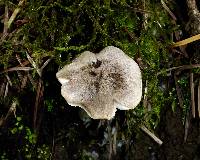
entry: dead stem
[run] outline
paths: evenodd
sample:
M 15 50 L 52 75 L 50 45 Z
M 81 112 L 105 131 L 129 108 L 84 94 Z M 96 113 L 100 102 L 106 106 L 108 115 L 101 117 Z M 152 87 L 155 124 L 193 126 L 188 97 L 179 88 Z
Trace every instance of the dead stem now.
M 5 70 L 0 72 L 0 74 L 1 74 L 13 71 L 20 71 L 18 70 L 25 71 L 29 71 L 34 69 L 30 67 L 13 67 L 11 68 L 5 69 Z
M 4 23 L 3 36 L 4 38 L 7 34 L 8 30 L 8 18 L 9 20 L 8 13 L 8 7 L 6 4 L 5 9 Z
M 49 63 L 52 59 L 53 58 L 48 58 L 50 59 L 46 60 L 40 69 L 41 73 L 43 70 Z
M 4 84 L 8 82 L 4 82 L 1 84 L 0 93 L 0 97 L 3 97 L 5 92 L 4 93 L 6 86 L 6 84 Z
M 144 28 L 147 29 L 147 26 L 148 22 L 147 22 L 149 15 L 149 13 L 145 13 L 145 11 L 143 14 L 144 19 L 143 24 Z M 143 6 L 144 11 L 145 10 L 146 8 L 146 4 L 145 0 L 142 0 Z
M 25 1 L 26 0 L 22 0 L 18 3 L 18 7 L 15 9 L 10 18 L 7 25 L 8 26 L 8 30 L 9 29 L 12 23 L 21 9 L 21 7 Z
M 148 135 L 156 142 L 160 145 L 164 144 L 163 143 L 160 139 L 151 132 L 144 126 L 142 126 L 139 128 L 143 131 Z
M 9 19 L 8 14 L 8 7 L 6 4 L 5 9 L 4 24 L 3 35 L 0 40 L 0 46 L 2 43 L 6 38 L 9 34 L 8 31 L 11 25 L 19 12 L 21 8 L 20 8 L 23 4 L 25 1 L 26 0 L 21 0 L 19 3 L 17 8 L 16 8 Z
M 43 90 L 42 86 L 43 88 L 42 83 L 43 85 L 42 81 L 43 83 L 42 79 L 39 79 L 38 83 L 36 98 L 34 108 L 33 122 L 33 126 L 35 130 L 38 128 L 37 125 L 37 117 L 39 108 L 39 104 L 42 96 L 43 94 Z
M 3 43 L 3 40 L 7 37 L 8 33 L 8 7 L 6 4 L 5 9 L 4 22 L 3 34 L 0 40 L 0 45 L 2 41 Z
M 17 101 L 14 101 L 8 111 L 5 117 L 6 118 L 1 117 L 0 122 L 0 127 L 6 123 L 6 121 L 11 114 L 12 112 L 16 118 L 16 109 Z
M 161 0 L 161 3 L 164 9 L 167 11 L 174 21 L 177 21 L 177 19 L 175 15 L 174 15 L 166 4 L 163 0 Z
M 193 80 L 194 82 L 193 74 L 191 71 L 190 76 L 190 84 L 191 96 L 191 100 L 192 114 L 193 118 L 195 118 L 195 101 L 194 88 L 194 84 Z
M 148 102 L 147 94 L 148 90 L 148 88 L 147 84 L 148 86 L 148 81 L 146 79 L 144 90 L 144 92 L 143 105 L 146 109 L 148 105 L 147 106 Z
M 34 81 L 32 77 L 29 73 L 28 71 L 27 75 L 31 83 L 35 90 L 37 87 L 35 86 L 37 86 L 35 81 Z M 24 61 L 28 63 L 22 63 L 21 58 L 20 59 L 19 55 L 16 54 L 16 58 L 21 66 L 23 67 L 27 64 L 29 64 L 29 61 Z
M 4 98 L 7 97 L 8 92 L 9 82 L 7 82 L 6 85 L 4 94 Z
M 199 79 L 198 90 L 198 116 L 200 119 L 200 81 Z
M 177 18 L 176 17 L 166 4 L 163 0 L 161 0 L 161 3 L 163 7 L 168 13 L 171 17 L 172 18 L 172 22 L 174 25 L 178 25 L 176 24 Z M 179 50 L 180 48 L 181 52 L 178 52 L 182 54 L 187 58 L 188 58 L 188 55 L 186 51 L 184 46 L 179 46 Z M 180 33 L 178 31 L 174 31 L 174 36 L 175 34 L 176 41 L 180 41 Z M 173 34 L 172 35 L 173 37 Z
M 192 64 L 190 65 L 184 65 L 170 68 L 163 71 L 158 72 L 156 75 L 158 76 L 159 75 L 173 70 L 177 70 L 182 71 L 183 70 L 196 68 L 200 68 L 200 64 Z
M 9 78 L 8 74 L 5 75 L 7 79 L 10 86 L 12 87 L 12 83 L 10 77 Z
M 41 77 L 42 75 L 41 71 L 36 63 L 30 55 L 26 52 L 27 58 L 32 65 L 36 70 L 39 76 Z
M 191 37 L 175 43 L 172 45 L 172 49 L 174 47 L 177 47 L 185 45 L 191 43 L 195 41 L 200 40 L 200 34 L 198 34 L 196 35 Z
M 185 120 L 185 124 L 184 137 L 184 142 L 188 141 L 187 140 L 189 128 L 190 122 L 189 124 L 190 118 L 190 111 L 187 110 Z

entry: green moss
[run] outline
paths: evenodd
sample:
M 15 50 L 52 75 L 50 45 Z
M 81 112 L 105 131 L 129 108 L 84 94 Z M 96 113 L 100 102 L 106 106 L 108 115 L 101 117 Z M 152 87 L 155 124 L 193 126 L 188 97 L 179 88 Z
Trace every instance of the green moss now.
M 120 48 L 131 57 L 137 60 L 141 58 L 141 68 L 143 77 L 144 87 L 147 80 L 147 94 L 148 102 L 151 107 L 151 112 L 141 103 L 138 107 L 133 110 L 126 112 L 126 128 L 120 130 L 119 135 L 128 139 L 132 136 L 133 132 L 137 131 L 138 126 L 142 124 L 146 125 L 154 129 L 160 121 L 160 112 L 165 103 L 171 103 L 176 101 L 161 88 L 162 78 L 156 76 L 156 73 L 168 67 L 168 52 L 167 48 L 170 43 L 170 34 L 174 28 L 169 19 L 168 15 L 159 3 L 155 1 L 146 0 L 145 11 L 143 3 L 136 0 L 120 0 L 110 1 L 106 0 L 102 1 L 96 0 L 92 1 L 86 0 L 73 0 L 65 1 L 57 0 L 53 1 L 47 0 L 34 0 L 26 2 L 9 31 L 9 33 L 16 31 L 5 39 L 0 47 L 0 62 L 3 68 L 12 67 L 19 65 L 15 56 L 17 52 L 23 60 L 27 60 L 26 53 L 28 52 L 37 64 L 41 67 L 47 58 L 53 58 L 53 62 L 57 62 L 57 66 L 53 70 L 54 78 L 58 67 L 70 62 L 75 57 L 83 51 L 88 50 L 96 52 L 109 45 L 113 45 Z M 21 120 L 20 122 L 24 127 L 14 125 L 11 130 L 13 139 L 16 139 L 15 133 L 22 134 L 25 138 L 21 138 L 24 146 L 22 150 L 23 156 L 28 159 L 32 159 L 36 157 L 39 159 L 47 159 L 50 155 L 49 146 L 41 139 L 41 145 L 35 146 L 38 142 L 31 128 L 24 124 Z M 61 95 L 50 95 L 52 90 L 59 85 L 46 77 L 44 87 L 52 83 L 53 89 L 46 91 L 44 97 L 44 101 L 45 111 L 49 110 L 48 114 L 53 114 L 60 103 L 64 103 L 58 97 Z M 66 136 L 67 136 L 66 148 L 77 143 L 74 147 L 78 151 L 83 144 L 79 144 L 78 129 L 70 127 Z M 31 114 L 30 103 L 20 105 L 20 114 L 24 115 Z M 0 2 L 0 6 L 2 9 L 6 3 L 10 9 L 13 10 L 16 6 L 12 1 L 8 1 Z M 79 152 L 85 159 L 89 158 L 86 151 L 92 148 L 93 144 L 89 144 L 86 149 Z M 28 86 L 25 92 L 31 95 L 37 95 L 32 86 Z M 46 136 L 49 126 L 45 126 L 41 132 Z M 18 26 L 16 20 L 25 20 L 25 23 Z M 16 85 L 20 83 L 14 75 L 12 78 Z M 38 77 L 36 71 L 30 72 L 35 79 Z M 144 17 L 144 12 L 148 15 L 146 20 Z M 3 149 L 1 154 L 6 156 Z M 6 152 L 9 150 L 9 146 L 4 151 Z M 29 123 L 32 120 L 26 118 Z M 121 120 L 116 118 L 117 123 Z M 100 151 L 104 152 L 106 147 Z M 49 70 L 45 68 L 44 72 Z M 53 99 L 55 97 L 58 99 Z

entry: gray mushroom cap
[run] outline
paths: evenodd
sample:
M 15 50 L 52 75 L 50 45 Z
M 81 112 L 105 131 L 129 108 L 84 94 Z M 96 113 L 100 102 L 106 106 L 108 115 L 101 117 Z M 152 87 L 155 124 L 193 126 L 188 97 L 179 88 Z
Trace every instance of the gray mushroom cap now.
M 110 119 L 114 117 L 117 108 L 121 110 L 127 110 L 135 108 L 139 103 L 141 99 L 142 95 L 142 80 L 140 68 L 136 62 L 125 54 L 123 51 L 118 48 L 112 46 L 108 46 L 101 51 L 97 54 L 87 51 L 84 52 L 70 64 L 64 66 L 61 70 L 57 72 L 56 76 L 62 85 L 61 89 L 61 93 L 70 106 L 78 106 L 84 109 L 88 114 L 91 118 L 98 119 Z

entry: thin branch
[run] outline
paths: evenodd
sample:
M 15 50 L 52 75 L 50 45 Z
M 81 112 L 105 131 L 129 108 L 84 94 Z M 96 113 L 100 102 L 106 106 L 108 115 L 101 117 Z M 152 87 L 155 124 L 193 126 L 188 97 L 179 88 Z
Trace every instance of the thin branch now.
M 48 64 L 52 59 L 53 58 L 50 58 L 46 61 L 45 62 L 40 69 L 41 73 L 43 70 Z
M 21 8 L 21 7 L 25 1 L 26 0 L 21 0 L 19 3 L 17 8 L 15 9 L 10 18 L 7 25 L 8 26 L 8 30 L 9 29 L 14 20 L 19 12 L 20 12 Z
M 174 15 L 166 4 L 163 0 L 161 0 L 161 3 L 164 9 L 167 11 L 174 21 L 177 21 L 177 19 L 175 15 Z
M 5 70 L 0 72 L 0 74 L 1 74 L 13 71 L 19 71 L 20 70 L 25 71 L 29 71 L 34 69 L 30 67 L 13 67 L 11 68 L 5 69 Z
M 8 18 L 9 20 L 8 13 L 8 7 L 6 4 L 5 9 L 4 23 L 3 36 L 4 38 L 5 36 L 6 34 L 7 36 L 8 26 Z
M 200 81 L 199 79 L 198 90 L 198 115 L 200 119 Z
M 195 41 L 200 40 L 200 34 L 198 34 L 196 35 L 191 37 L 175 43 L 172 45 L 172 49 L 174 47 L 177 47 L 188 44 L 189 43 L 191 43 Z
M 30 81 L 32 85 L 36 90 L 37 87 L 35 86 L 37 86 L 35 81 L 34 81 L 32 77 L 29 73 L 29 71 L 27 74 Z M 19 55 L 16 54 L 16 58 L 22 67 L 24 67 L 26 64 L 26 63 L 22 63 L 21 58 L 20 59 Z M 24 61 L 27 62 L 28 62 L 27 65 L 28 63 L 29 65 L 29 61 Z
M 148 88 L 147 84 L 148 86 L 148 81 L 146 79 L 144 90 L 143 106 L 146 108 L 147 108 L 148 101 L 147 96 Z
M 8 7 L 6 4 L 5 9 L 4 22 L 3 34 L 0 40 L 0 45 L 1 43 L 1 41 L 2 43 L 7 36 L 8 34 Z
M 190 116 L 190 111 L 187 110 L 185 120 L 185 125 L 184 138 L 184 142 L 188 141 L 187 140 L 189 128 L 190 122 L 189 124 Z
M 196 68 L 200 68 L 200 64 L 193 64 L 189 65 L 186 65 L 175 67 L 170 68 L 163 71 L 161 71 L 156 74 L 157 76 L 164 73 L 174 70 L 183 70 Z
M 190 76 L 190 85 L 191 97 L 191 101 L 192 111 L 192 115 L 194 119 L 195 117 L 195 101 L 194 88 L 194 84 L 193 80 L 194 82 L 193 74 L 191 71 Z
M 9 82 L 8 83 L 7 81 L 5 90 L 4 94 L 4 98 L 7 97 L 8 92 Z
M 112 130 L 114 130 L 114 133 L 112 133 L 113 135 L 113 146 L 112 146 L 114 158 L 116 156 L 117 152 L 117 147 L 116 149 L 117 145 L 117 127 L 116 127 Z
M 10 77 L 9 78 L 8 74 L 5 75 L 8 81 L 10 86 L 12 87 L 12 83 Z
M 0 97 L 3 97 L 5 92 L 6 84 L 8 82 L 5 82 L 1 83 L 0 93 Z
M 16 118 L 16 109 L 17 101 L 14 101 L 8 111 L 5 117 L 6 118 L 1 117 L 0 122 L 0 127 L 3 125 L 11 114 L 12 112 Z
M 136 12 L 141 13 L 145 13 L 152 14 L 153 12 L 143 9 L 130 7 L 134 10 L 134 12 L 138 13 Z
M 42 75 L 41 71 L 36 63 L 30 55 L 26 52 L 27 57 L 29 61 L 36 70 L 39 76 L 41 77 Z
M 163 143 L 160 139 L 151 132 L 144 126 L 142 126 L 139 128 L 143 131 L 148 135 L 156 142 L 160 145 L 164 144 Z
M 148 25 L 146 24 L 148 24 L 147 19 L 148 21 L 149 14 L 144 12 L 143 14 L 144 20 L 143 24 L 142 24 L 144 27 L 146 31 Z M 142 0 L 143 6 L 144 11 L 146 7 L 146 5 L 145 0 Z
M 43 86 L 43 82 L 41 78 L 39 78 L 37 90 L 36 100 L 35 101 L 34 109 L 33 124 L 34 128 L 37 132 L 37 127 L 38 129 L 37 124 L 37 120 L 39 108 L 39 104 L 41 100 L 41 98 L 43 95 L 43 88 L 44 90 Z

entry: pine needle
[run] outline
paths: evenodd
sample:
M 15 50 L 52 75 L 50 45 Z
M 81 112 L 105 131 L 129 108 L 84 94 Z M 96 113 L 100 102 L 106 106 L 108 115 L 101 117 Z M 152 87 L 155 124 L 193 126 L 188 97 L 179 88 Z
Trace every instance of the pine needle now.
M 177 42 L 176 43 L 171 46 L 173 47 L 177 47 L 185 45 L 191 43 L 195 41 L 200 40 L 200 34 L 198 34 L 196 35 L 181 41 Z

